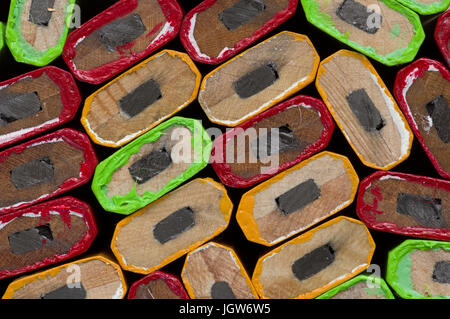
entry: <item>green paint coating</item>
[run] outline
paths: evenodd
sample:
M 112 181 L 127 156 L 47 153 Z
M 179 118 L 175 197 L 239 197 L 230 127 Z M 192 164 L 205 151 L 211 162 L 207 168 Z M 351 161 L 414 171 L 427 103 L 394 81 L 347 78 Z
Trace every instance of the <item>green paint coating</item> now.
M 373 285 L 377 286 L 379 288 L 368 288 L 370 287 L 364 288 L 368 295 L 384 296 L 386 300 L 387 299 L 395 299 L 393 295 L 385 281 L 381 278 L 376 277 L 367 275 L 359 275 L 349 280 L 317 297 L 316 299 L 330 299 L 339 293 L 349 289 L 356 284 L 363 281 L 366 282 L 371 281 Z
M 4 27 L 3 23 L 0 22 L 0 51 L 2 51 L 4 44 Z
M 390 31 L 390 35 L 392 39 L 399 36 L 401 32 L 400 26 L 397 24 L 395 24 Z
M 446 251 L 450 251 L 450 242 L 446 242 L 425 240 L 405 240 L 404 242 L 389 252 L 386 279 L 389 284 L 402 298 L 409 299 L 428 299 L 432 298 L 437 299 L 448 299 L 450 296 L 434 295 L 430 295 L 422 294 L 414 290 L 410 274 L 411 264 L 411 260 L 410 256 L 413 251 L 418 250 L 437 250 L 442 249 Z
M 95 172 L 92 185 L 92 189 L 102 207 L 107 211 L 128 215 L 156 200 L 185 181 L 193 176 L 208 164 L 212 147 L 211 139 L 199 121 L 193 119 L 180 117 L 174 117 L 154 128 L 119 150 L 98 165 Z M 128 162 L 130 156 L 137 153 L 143 145 L 154 142 L 159 139 L 164 132 L 174 125 L 186 127 L 191 131 L 193 136 L 191 141 L 194 152 L 194 159 L 186 171 L 180 175 L 174 178 L 157 192 L 146 191 L 141 197 L 136 192 L 136 182 L 133 189 L 128 194 L 121 196 L 116 195 L 111 198 L 107 196 L 108 189 L 107 187 L 112 178 L 113 173 Z
M 76 0 L 69 0 L 66 11 L 67 13 L 65 17 L 65 25 L 60 37 L 57 45 L 48 49 L 45 51 L 38 51 L 29 43 L 23 38 L 21 30 L 21 18 L 24 5 L 27 0 L 11 0 L 10 8 L 6 30 L 6 42 L 10 50 L 16 61 L 37 66 L 44 66 L 50 63 L 61 54 L 69 31 L 69 27 L 72 17 L 73 10 L 67 10 L 74 7 Z
M 391 66 L 411 62 L 415 57 L 425 38 L 425 34 L 419 17 L 416 13 L 400 4 L 396 1 L 390 0 L 381 0 L 385 5 L 401 14 L 407 18 L 413 26 L 414 34 L 408 46 L 391 52 L 389 54 L 383 55 L 376 53 L 375 49 L 369 46 L 365 47 L 354 41 L 348 40 L 349 32 L 343 33 L 339 32 L 330 16 L 324 12 L 320 11 L 318 0 L 301 0 L 302 5 L 307 19 L 313 25 L 342 42 L 356 50 L 386 65 Z
M 449 6 L 450 4 L 450 0 L 446 0 L 436 1 L 432 3 L 426 4 L 419 1 L 409 0 L 397 0 L 398 2 L 422 15 L 429 15 L 434 14 L 445 11 Z

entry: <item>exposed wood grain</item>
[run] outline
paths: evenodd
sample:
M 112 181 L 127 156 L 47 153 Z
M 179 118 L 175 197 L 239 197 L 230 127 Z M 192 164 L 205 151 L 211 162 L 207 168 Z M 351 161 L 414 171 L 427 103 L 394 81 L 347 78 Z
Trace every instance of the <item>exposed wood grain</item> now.
M 242 265 L 237 256 L 232 249 L 216 243 L 210 243 L 190 253 L 187 258 L 182 273 L 182 279 L 191 298 L 202 299 L 212 299 L 212 288 L 214 284 L 219 282 L 231 289 L 230 295 L 234 295 L 236 299 L 257 299 L 258 297 L 245 270 Z M 220 294 L 215 297 L 221 298 Z

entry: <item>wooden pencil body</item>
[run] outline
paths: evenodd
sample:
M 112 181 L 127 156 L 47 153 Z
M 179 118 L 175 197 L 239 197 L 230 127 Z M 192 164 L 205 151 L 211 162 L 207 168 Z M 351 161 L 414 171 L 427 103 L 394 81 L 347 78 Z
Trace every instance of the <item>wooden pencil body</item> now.
M 311 42 L 306 36 L 284 31 L 253 47 L 229 61 L 207 75 L 203 79 L 199 96 L 199 102 L 210 120 L 218 124 L 229 126 L 235 126 L 269 108 L 312 82 L 318 66 L 319 58 Z
M 81 102 L 81 96 L 77 86 L 71 74 L 58 68 L 52 66 L 48 66 L 19 76 L 9 80 L 0 83 L 0 108 L 1 106 L 0 115 L 2 118 L 0 128 L 0 147 L 8 145 L 58 126 L 72 120 L 76 113 Z
M 425 36 L 419 16 L 414 12 L 396 1 L 388 0 L 375 1 L 369 0 L 342 0 L 338 1 L 316 0 L 301 0 L 308 21 L 323 31 L 356 50 L 388 66 L 396 65 L 409 62 L 413 60 L 424 40 Z
M 352 202 L 357 190 L 358 180 L 356 173 L 347 158 L 337 154 L 328 152 L 322 152 L 300 163 L 257 186 L 243 195 L 236 216 L 237 220 L 247 239 L 264 245 L 271 246 L 304 230 L 344 208 Z
M 321 62 L 316 81 L 316 86 L 324 101 L 347 140 L 363 163 L 372 168 L 387 170 L 402 162 L 409 156 L 412 143 L 413 135 L 406 121 L 397 104 L 367 58 L 355 52 L 341 50 Z
M 9 190 L 0 195 L 0 213 L 8 213 L 23 208 L 50 198 L 86 183 L 92 175 L 98 159 L 87 136 L 77 131 L 70 129 L 63 129 L 8 149 L 0 153 L 1 168 L 0 173 L 0 188 Z
M 118 147 L 125 144 L 134 138 L 146 132 L 172 115 L 189 105 L 197 96 L 201 75 L 193 63 L 187 55 L 176 51 L 164 50 L 141 63 L 106 85 L 94 93 L 86 99 L 81 121 L 92 139 L 97 143 L 107 146 Z M 153 94 L 152 89 L 158 91 Z
M 9 286 L 2 299 L 120 299 L 124 298 L 127 288 L 121 269 L 116 263 L 102 256 L 94 256 L 57 267 L 13 281 Z
M 212 153 L 212 165 L 222 182 L 227 186 L 240 188 L 249 187 L 278 173 L 298 163 L 324 148 L 330 141 L 334 128 L 334 122 L 322 101 L 308 96 L 299 95 L 270 109 L 216 138 L 214 142 Z
M 125 0 L 120 1 L 91 19 L 69 35 L 63 54 L 64 60 L 75 76 L 81 81 L 96 84 L 102 83 L 128 68 L 174 38 L 177 34 L 181 24 L 182 10 L 176 0 Z
M 231 215 L 232 205 L 223 186 L 209 179 L 195 179 L 184 186 L 170 193 L 161 199 L 120 222 L 116 228 L 111 245 L 113 251 L 123 268 L 130 271 L 145 274 L 149 274 L 198 247 L 198 246 L 222 232 L 227 226 Z
M 450 71 L 443 65 L 440 62 L 425 58 L 421 58 L 398 72 L 396 79 L 394 89 L 394 94 L 414 133 L 430 159 L 439 174 L 445 178 L 450 178 L 450 147 L 447 145 L 450 140 L 450 130 L 449 126 L 450 116 L 450 110 L 449 106 L 450 98 Z
M 0 217 L 0 249 L 2 256 L 0 263 L 0 278 L 8 277 L 31 271 L 81 254 L 89 248 L 97 234 L 97 229 L 91 209 L 89 205 L 72 197 L 65 197 L 37 205 L 9 214 Z
M 205 63 L 217 64 L 231 57 L 285 21 L 294 14 L 299 0 L 207 0 L 202 2 L 188 13 L 185 17 L 180 32 L 180 38 L 187 51 L 194 60 Z
M 450 236 L 450 181 L 409 174 L 392 172 L 376 172 L 365 179 L 361 182 L 357 206 L 357 214 L 369 227 L 378 230 L 422 238 L 449 240 Z
M 375 247 L 373 240 L 364 224 L 356 220 L 345 217 L 338 217 L 287 242 L 260 258 L 253 274 L 252 281 L 259 294 L 263 298 L 313 298 L 353 277 L 368 267 L 370 263 Z
M 47 1 L 23 0 L 12 0 L 11 3 L 6 32 L 6 41 L 16 61 L 30 64 L 38 66 L 44 66 L 50 63 L 61 54 L 67 37 L 75 3 L 75 0 Z
M 182 279 L 191 298 L 202 299 L 257 299 L 258 296 L 242 264 L 233 250 L 226 246 L 211 242 L 190 253 L 187 257 L 182 273 Z

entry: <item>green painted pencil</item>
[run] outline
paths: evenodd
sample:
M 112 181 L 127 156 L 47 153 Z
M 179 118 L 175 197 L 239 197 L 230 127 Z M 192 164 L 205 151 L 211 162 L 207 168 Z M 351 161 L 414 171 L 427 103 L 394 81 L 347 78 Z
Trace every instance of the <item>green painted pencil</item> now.
M 44 66 L 50 63 L 61 54 L 68 34 L 70 20 L 71 22 L 75 0 L 11 0 L 10 8 L 6 30 L 6 42 L 10 50 L 16 61 L 39 66 Z

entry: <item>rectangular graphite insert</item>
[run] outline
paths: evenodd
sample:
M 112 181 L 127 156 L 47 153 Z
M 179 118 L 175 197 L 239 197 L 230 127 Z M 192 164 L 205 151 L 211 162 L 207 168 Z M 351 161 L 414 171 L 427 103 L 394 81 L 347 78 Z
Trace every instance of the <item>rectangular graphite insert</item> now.
M 237 94 L 243 99 L 248 98 L 262 91 L 273 84 L 279 77 L 276 64 L 273 62 L 269 62 L 252 71 L 243 76 L 233 83 L 234 89 Z
M 29 13 L 29 18 L 28 20 L 32 23 L 42 26 L 48 26 L 49 23 L 52 16 L 52 10 L 54 7 L 55 0 L 32 0 L 32 1 Z
M 450 110 L 448 102 L 444 96 L 440 95 L 428 103 L 427 102 L 426 107 L 427 111 L 433 122 L 433 127 L 436 129 L 438 137 L 445 143 L 448 143 L 450 139 Z
M 48 243 L 53 241 L 53 236 L 52 231 L 49 224 L 46 224 L 11 234 L 8 237 L 10 249 L 13 254 L 25 254 L 32 251 L 38 250 L 44 247 Z
M 150 79 L 144 83 L 139 86 L 130 93 L 119 100 L 119 105 L 121 109 L 125 114 L 131 118 L 139 114 L 148 107 L 154 103 L 162 97 L 159 84 L 152 79 Z
M 54 166 L 49 157 L 42 157 L 42 158 L 35 160 L 29 162 L 15 168 L 11 171 L 10 178 L 14 186 L 19 189 L 30 187 L 51 181 L 54 175 Z
M 108 51 L 112 52 L 116 51 L 116 47 L 120 47 L 135 40 L 147 31 L 146 27 L 143 23 L 139 14 L 134 13 L 125 17 L 116 19 L 103 27 L 96 31 L 96 34 Z
M 375 106 L 371 99 L 368 95 L 365 89 L 359 89 L 352 92 L 346 96 L 347 101 L 352 111 L 365 131 L 370 132 L 378 132 L 386 125 L 379 111 Z
M 433 271 L 433 276 L 432 274 L 433 281 L 446 284 L 450 284 L 450 261 L 440 261 L 435 263 Z
M 41 299 L 85 299 L 87 294 L 87 293 L 82 283 L 75 283 L 73 288 L 66 285 L 60 288 L 54 290 L 46 294 L 42 295 L 41 294 Z
M 184 207 L 174 212 L 159 222 L 154 227 L 153 232 L 154 238 L 163 244 L 177 237 L 182 233 L 192 228 L 195 224 L 195 215 L 193 210 L 189 207 Z
M 165 147 L 163 147 L 150 153 L 145 156 L 131 165 L 128 169 L 130 174 L 134 181 L 138 184 L 143 184 L 166 169 L 171 166 L 172 160 L 170 154 Z
M 334 262 L 335 258 L 335 251 L 332 246 L 328 243 L 313 250 L 297 260 L 292 264 L 292 269 L 293 273 L 297 279 L 301 281 L 309 278 L 313 276 L 329 266 Z
M 0 125 L 5 126 L 15 121 L 29 117 L 36 114 L 42 110 L 41 102 L 37 92 L 28 92 L 24 93 L 0 93 Z
M 336 12 L 337 16 L 345 22 L 352 25 L 361 30 L 369 34 L 374 34 L 381 28 L 382 18 L 380 14 L 375 12 L 364 5 L 360 3 L 353 0 L 344 0 L 338 8 Z
M 313 179 L 309 179 L 299 184 L 275 199 L 278 208 L 282 214 L 286 216 L 305 207 L 319 198 L 321 194 L 320 188 L 316 184 Z
M 263 0 L 240 0 L 232 6 L 222 11 L 219 15 L 219 19 L 229 31 L 236 29 L 244 24 L 253 18 L 261 14 L 266 8 L 266 6 Z
M 301 147 L 301 143 L 298 140 L 294 134 L 294 132 L 290 129 L 288 124 L 278 127 L 278 134 L 262 134 L 258 136 L 258 138 L 250 142 L 250 148 L 258 160 L 265 158 L 274 154 L 280 154 L 290 150 L 298 149 Z M 274 137 L 278 137 L 278 141 L 271 139 Z
M 224 281 L 217 281 L 212 285 L 211 290 L 211 298 L 214 299 L 237 299 L 234 293 L 228 283 Z
M 433 228 L 441 228 L 446 227 L 445 221 L 442 215 L 442 208 L 441 199 L 423 196 L 412 194 L 402 193 L 397 194 L 397 207 L 396 209 L 399 214 L 410 216 L 416 220 L 421 226 Z

